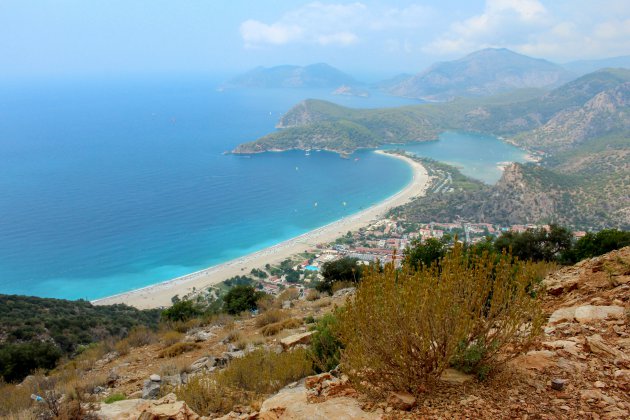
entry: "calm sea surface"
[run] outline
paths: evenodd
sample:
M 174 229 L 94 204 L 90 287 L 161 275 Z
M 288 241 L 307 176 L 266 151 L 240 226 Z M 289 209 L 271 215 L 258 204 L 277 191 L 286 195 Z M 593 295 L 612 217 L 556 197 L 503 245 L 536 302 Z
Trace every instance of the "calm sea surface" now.
M 272 131 L 279 116 L 303 98 L 320 98 L 355 107 L 376 107 L 409 104 L 408 100 L 376 94 L 367 99 L 333 96 L 326 91 L 282 90 L 215 91 L 216 80 L 144 80 L 41 82 L 0 87 L 0 292 L 64 298 L 97 298 L 156 283 L 259 250 L 361 210 L 399 191 L 410 181 L 411 171 L 404 163 L 366 151 L 357 152 L 349 161 L 327 152 L 266 153 L 248 158 L 221 153 Z M 462 166 L 466 173 L 492 183 L 496 178 L 496 161 L 515 160 L 523 153 L 512 147 L 513 157 L 487 156 L 489 149 L 506 146 L 495 138 L 448 132 L 440 141 L 409 146 L 408 150 Z M 483 151 L 474 146 L 458 154 L 468 142 L 483 144 Z M 441 150 L 455 141 L 454 150 Z

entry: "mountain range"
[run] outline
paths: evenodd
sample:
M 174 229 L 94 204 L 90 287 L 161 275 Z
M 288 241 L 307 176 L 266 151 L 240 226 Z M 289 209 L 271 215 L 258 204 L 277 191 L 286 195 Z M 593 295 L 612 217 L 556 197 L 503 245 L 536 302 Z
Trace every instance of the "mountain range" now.
M 445 130 L 471 131 L 506 137 L 508 141 L 531 150 L 544 157 L 538 165 L 513 165 L 507 168 L 498 184 L 472 193 L 455 194 L 442 199 L 445 219 L 460 217 L 478 221 L 525 223 L 556 221 L 577 227 L 600 228 L 607 226 L 630 227 L 630 134 L 630 70 L 607 69 L 588 74 L 549 91 L 523 90 L 482 98 L 462 98 L 448 102 L 382 109 L 353 109 L 318 100 L 303 101 L 292 108 L 278 122 L 279 130 L 250 143 L 239 145 L 234 153 L 255 153 L 269 150 L 322 149 L 345 154 L 361 148 L 374 148 L 387 143 L 405 143 L 432 140 Z M 427 200 L 417 200 L 407 215 L 424 214 L 421 205 Z
M 630 56 L 626 56 L 595 60 L 578 61 L 560 65 L 546 60 L 529 57 L 504 48 L 488 48 L 477 51 L 457 60 L 436 63 L 427 69 L 416 74 L 402 74 L 368 85 L 373 89 L 380 90 L 393 95 L 432 101 L 447 101 L 462 97 L 476 97 L 491 96 L 520 89 L 535 89 L 550 90 L 576 78 L 603 68 L 630 68 Z M 365 96 L 365 85 L 348 74 L 327 64 L 320 63 L 304 66 L 284 65 L 267 68 L 259 67 L 235 77 L 222 85 L 220 89 L 241 88 L 315 88 L 342 89 L 343 94 L 352 94 L 354 90 L 362 92 L 360 96 Z
M 571 79 L 573 75 L 560 66 L 542 59 L 537 59 L 516 53 L 507 49 L 495 49 L 489 48 L 472 53 L 460 59 L 452 61 L 437 63 L 426 70 L 387 88 L 388 92 L 395 95 L 428 100 L 450 100 L 457 97 L 478 96 L 487 96 L 516 89 L 527 88 L 544 88 L 558 85 Z

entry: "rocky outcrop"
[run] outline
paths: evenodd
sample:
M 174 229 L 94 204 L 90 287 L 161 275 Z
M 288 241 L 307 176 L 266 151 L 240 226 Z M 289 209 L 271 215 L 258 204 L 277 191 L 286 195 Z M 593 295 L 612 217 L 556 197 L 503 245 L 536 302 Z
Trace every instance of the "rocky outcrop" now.
M 280 340 L 280 342 L 284 350 L 290 349 L 298 345 L 302 345 L 309 344 L 311 340 L 311 337 L 314 333 L 314 331 L 309 331 L 307 332 L 291 335 Z
M 199 420 L 201 417 L 188 407 L 186 403 L 177 400 L 175 394 L 169 394 L 161 399 L 149 402 L 141 399 L 126 400 L 120 401 L 110 404 L 102 404 L 99 410 L 96 411 L 92 414 L 99 420 L 172 420 Z
M 365 419 L 365 420 L 382 418 L 379 413 L 367 412 L 362 409 L 359 402 L 354 398 L 345 396 L 327 399 L 320 402 L 308 403 L 308 391 L 303 383 L 289 386 L 283 389 L 275 395 L 264 402 L 261 407 L 259 419 L 269 420 L 284 419 L 289 420 L 308 419 L 317 420 L 340 419 Z

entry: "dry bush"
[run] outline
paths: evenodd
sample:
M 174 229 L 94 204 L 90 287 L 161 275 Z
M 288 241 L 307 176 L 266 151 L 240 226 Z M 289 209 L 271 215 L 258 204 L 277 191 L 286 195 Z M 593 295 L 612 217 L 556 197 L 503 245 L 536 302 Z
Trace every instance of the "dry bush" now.
M 117 342 L 114 346 L 116 352 L 118 352 L 120 356 L 124 356 L 130 353 L 131 347 L 128 340 L 126 339 L 122 339 Z
M 274 296 L 267 294 L 262 295 L 257 301 L 257 305 L 258 309 L 260 312 L 264 312 L 269 310 L 273 308 L 275 300 Z
M 103 358 L 106 353 L 113 351 L 115 346 L 113 341 L 108 340 L 103 342 L 91 344 L 83 348 L 79 354 L 67 364 L 71 367 L 83 370 L 89 370 L 94 366 L 95 362 Z
M 140 347 L 151 344 L 157 341 L 157 337 L 155 332 L 149 328 L 145 326 L 137 326 L 132 328 L 128 335 L 127 335 L 126 339 L 131 347 Z
M 505 255 L 499 258 L 495 255 L 470 256 L 464 254 L 461 245 L 457 245 L 442 259 L 440 264 L 415 271 L 406 266 L 399 272 L 389 263 L 381 273 L 375 265 L 365 270 L 363 279 L 353 300 L 349 300 L 345 309 L 340 314 L 340 335 L 345 347 L 342 357 L 342 364 L 357 386 L 368 392 L 380 393 L 388 389 L 414 391 L 420 383 L 439 376 L 443 370 L 451 364 L 466 359 L 469 352 L 474 349 L 479 355 L 473 363 L 477 366 L 493 366 L 524 350 L 542 332 L 543 318 L 539 302 L 533 297 L 536 287 L 534 270 L 530 264 L 517 261 Z
M 258 347 L 266 342 L 264 337 L 258 336 L 247 336 L 241 335 L 240 339 L 239 339 L 233 343 L 238 349 L 242 350 L 246 350 L 249 346 Z
M 256 319 L 256 327 L 263 327 L 267 325 L 281 321 L 289 315 L 286 312 L 280 309 L 270 309 L 260 314 Z
M 239 359 L 234 359 L 227 368 L 221 371 L 209 374 L 196 376 L 190 379 L 188 383 L 176 388 L 175 392 L 179 400 L 183 400 L 196 412 L 201 415 L 224 414 L 232 410 L 233 405 L 257 405 L 263 397 L 275 392 L 290 383 L 312 374 L 312 363 L 309 359 L 305 350 L 300 349 L 295 351 L 278 354 L 261 350 L 254 351 Z
M 228 334 L 224 340 L 228 343 L 235 343 L 239 341 L 243 340 L 243 334 L 238 330 L 233 330 L 228 333 Z
M 191 362 L 187 359 L 177 359 L 168 362 L 161 365 L 159 373 L 162 376 L 166 376 L 179 375 L 183 373 L 188 373 L 189 371 Z
M 309 301 L 313 301 L 318 300 L 321 296 L 319 292 L 317 290 L 313 289 L 309 289 L 307 293 L 306 294 L 306 300 Z
M 227 386 L 261 394 L 269 394 L 275 392 L 287 384 L 309 375 L 313 372 L 312 363 L 304 349 L 298 349 L 290 352 L 276 353 L 263 350 L 257 350 L 248 354 L 244 357 L 232 361 L 228 367 L 219 373 L 219 381 Z
M 330 306 L 332 303 L 332 298 L 330 297 L 323 297 L 317 301 L 311 306 L 314 308 L 322 308 L 328 306 Z
M 339 281 L 333 283 L 331 291 L 333 295 L 338 291 L 343 289 L 356 287 L 358 283 L 346 281 Z
M 198 327 L 202 325 L 202 320 L 198 318 L 193 318 L 186 321 L 166 321 L 161 324 L 161 330 L 173 330 L 181 333 L 185 333 L 190 330 Z
M 291 329 L 300 327 L 302 325 L 302 321 L 295 318 L 292 318 L 264 326 L 261 330 L 261 333 L 266 337 L 274 335 L 285 329 Z
M 161 344 L 168 347 L 179 342 L 184 338 L 184 334 L 180 332 L 172 330 L 162 331 L 159 339 Z
M 184 353 L 201 348 L 200 344 L 194 343 L 181 342 L 172 345 L 164 349 L 159 352 L 158 357 L 163 358 L 169 358 L 177 356 Z
M 276 299 L 276 303 L 282 306 L 282 302 L 287 301 L 292 301 L 298 299 L 300 293 L 298 289 L 294 287 L 292 287 L 285 289 Z
M 230 412 L 235 405 L 248 405 L 249 401 L 254 398 L 253 393 L 231 389 L 222 385 L 217 382 L 215 374 L 207 374 L 205 375 L 197 375 L 188 379 L 187 383 L 178 387 L 174 390 L 177 396 L 178 400 L 183 400 L 194 411 L 200 415 L 204 415 L 213 418 L 218 414 L 219 415 Z

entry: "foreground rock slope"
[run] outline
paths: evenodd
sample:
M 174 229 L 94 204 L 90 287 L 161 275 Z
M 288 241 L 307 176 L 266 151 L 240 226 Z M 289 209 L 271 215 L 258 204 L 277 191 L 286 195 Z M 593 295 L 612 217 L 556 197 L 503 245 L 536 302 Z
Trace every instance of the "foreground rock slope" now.
M 419 390 L 418 394 L 394 393 L 382 402 L 370 401 L 353 389 L 346 376 L 336 371 L 310 377 L 288 386 L 262 403 L 258 412 L 250 408 L 234 407 L 234 411 L 221 418 L 226 419 L 306 419 L 491 418 L 554 419 L 559 418 L 630 419 L 630 246 L 603 256 L 583 261 L 574 266 L 562 268 L 543 280 L 548 292 L 543 299 L 543 306 L 549 317 L 542 340 L 527 353 L 514 360 L 483 383 L 457 372 L 450 372 L 428 389 Z M 157 401 L 133 400 L 104 405 L 96 413 L 99 418 L 152 418 L 199 419 L 183 402 L 175 402 L 172 395 Z

